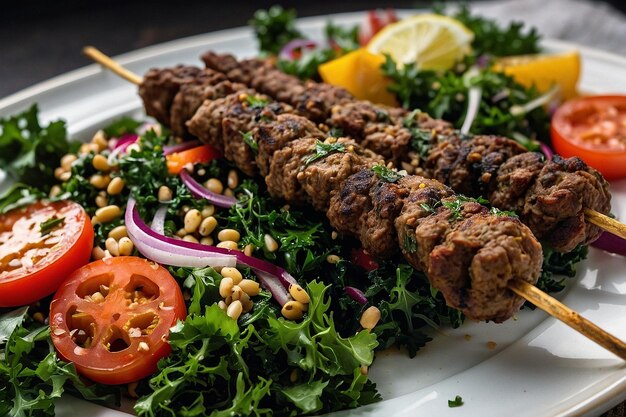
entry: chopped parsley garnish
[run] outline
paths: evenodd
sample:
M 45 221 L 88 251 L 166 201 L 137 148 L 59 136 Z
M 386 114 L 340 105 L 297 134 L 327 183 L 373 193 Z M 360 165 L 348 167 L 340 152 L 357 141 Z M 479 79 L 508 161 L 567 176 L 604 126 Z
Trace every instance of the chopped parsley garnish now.
M 59 225 L 63 223 L 65 219 L 65 217 L 53 217 L 41 223 L 40 224 L 40 232 L 43 236 L 47 234 Z
M 417 116 L 422 112 L 419 110 L 415 110 L 403 119 L 403 126 L 409 130 L 411 134 L 411 147 L 418 153 L 420 157 L 424 159 L 428 158 L 432 147 L 435 143 L 433 133 L 433 131 L 419 128 L 417 121 Z
M 268 99 L 262 97 L 257 95 L 247 95 L 246 97 L 246 101 L 252 109 L 262 109 L 269 103 Z
M 371 168 L 381 180 L 386 182 L 393 183 L 397 182 L 401 178 L 405 176 L 397 171 L 380 164 L 377 164 Z
M 242 135 L 244 143 L 250 147 L 255 154 L 258 152 L 259 147 L 257 142 L 253 136 L 252 130 L 247 132 L 240 132 Z
M 515 211 L 501 210 L 495 207 L 491 207 L 489 212 L 493 215 L 498 216 L 518 217 L 518 216 Z
M 469 202 L 473 202 L 485 205 L 485 204 L 489 204 L 489 201 L 481 197 L 476 198 L 472 198 L 461 195 L 457 195 L 453 200 L 445 201 L 441 202 L 442 206 L 450 210 L 451 211 L 450 218 L 452 220 L 458 220 L 462 218 L 462 209 L 464 204 Z
M 277 55 L 284 45 L 294 39 L 303 38 L 304 36 L 300 31 L 296 29 L 295 24 L 297 15 L 295 10 L 291 9 L 284 9 L 280 6 L 276 5 L 267 10 L 262 9 L 255 12 L 254 16 L 249 22 L 255 33 L 259 44 L 259 50 L 263 53 Z
M 329 130 L 328 135 L 328 137 L 333 137 L 338 138 L 344 136 L 344 134 L 343 129 L 337 127 L 333 127 Z
M 462 406 L 464 403 L 461 396 L 457 395 L 453 400 L 448 400 L 448 407 L 453 408 Z
M 316 143 L 315 152 L 307 157 L 303 160 L 305 167 L 316 161 L 320 159 L 326 158 L 329 154 L 341 152 L 343 153 L 346 152 L 346 148 L 344 144 L 339 142 L 331 143 L 325 143 L 318 140 Z

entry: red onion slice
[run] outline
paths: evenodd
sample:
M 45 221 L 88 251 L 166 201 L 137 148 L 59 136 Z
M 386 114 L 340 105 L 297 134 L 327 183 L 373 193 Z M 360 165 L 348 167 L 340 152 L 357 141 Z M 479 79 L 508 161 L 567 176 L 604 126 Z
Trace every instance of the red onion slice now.
M 268 290 L 280 305 L 283 306 L 289 301 L 291 300 L 289 293 L 287 290 L 276 277 L 270 274 L 258 270 L 254 270 L 259 279 L 259 281 L 264 289 Z
M 544 155 L 548 161 L 550 161 L 554 155 L 554 153 L 550 147 L 546 144 L 542 142 L 540 142 L 539 146 L 541 151 Z
M 296 59 L 296 51 L 306 49 L 315 49 L 318 45 L 315 41 L 306 39 L 294 39 L 286 44 L 281 50 L 278 56 L 283 59 L 292 60 Z
M 192 177 L 190 173 L 186 169 L 182 169 L 179 174 L 180 178 L 190 191 L 196 198 L 203 198 L 207 200 L 213 205 L 224 208 L 229 208 L 233 206 L 237 203 L 237 199 L 235 197 L 231 197 L 216 193 L 209 190 L 204 187 Z
M 181 143 L 181 144 L 166 146 L 163 147 L 163 153 L 164 155 L 168 155 L 174 153 L 181 152 L 202 145 L 202 143 L 198 140 L 192 140 L 194 141 L 189 141 Z
M 608 252 L 621 255 L 626 257 L 626 240 L 618 236 L 612 234 L 608 232 L 603 232 L 598 239 L 591 244 L 591 246 L 604 250 Z
M 360 290 L 354 287 L 348 286 L 346 286 L 345 289 L 347 295 L 353 300 L 360 304 L 364 305 L 368 303 L 368 300 L 364 293 Z
M 158 233 L 162 235 L 165 233 L 164 228 L 165 221 L 167 213 L 167 205 L 161 204 L 155 213 L 155 214 L 151 223 L 151 229 Z

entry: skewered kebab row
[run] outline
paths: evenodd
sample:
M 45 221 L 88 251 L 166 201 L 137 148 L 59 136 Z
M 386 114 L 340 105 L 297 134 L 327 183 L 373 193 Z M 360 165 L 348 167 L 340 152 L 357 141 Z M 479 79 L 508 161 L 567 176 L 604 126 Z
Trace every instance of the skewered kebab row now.
M 417 176 L 401 176 L 394 182 L 383 181 L 371 168 L 383 158 L 348 138 L 328 138 L 310 121 L 303 117 L 288 113 L 289 107 L 272 105 L 256 106 L 247 93 L 240 92 L 206 100 L 187 124 L 191 133 L 222 149 L 233 146 L 232 142 L 244 143 L 242 132 L 249 132 L 258 147 L 258 153 L 246 153 L 248 160 L 237 158 L 231 153 L 224 153 L 241 168 L 246 169 L 257 164 L 267 170 L 266 181 L 270 193 L 295 204 L 309 204 L 326 212 L 331 224 L 340 232 L 357 236 L 367 250 L 375 256 L 385 256 L 401 250 L 410 264 L 426 272 L 433 285 L 441 291 L 450 306 L 461 309 L 470 319 L 504 321 L 516 312 L 525 301 L 507 289 L 509 280 L 518 279 L 533 283 L 538 279 L 542 262 L 541 247 L 528 228 L 515 218 L 492 214 L 480 204 L 454 196 L 452 190 L 438 182 Z M 152 97 L 143 88 L 144 99 Z M 255 94 L 254 101 L 263 98 Z
M 546 163 L 540 155 L 530 153 L 515 141 L 497 136 L 477 136 L 462 139 L 449 123 L 431 118 L 422 113 L 408 115 L 406 110 L 388 108 L 352 98 L 342 88 L 311 82 L 304 82 L 293 76 L 283 73 L 266 60 L 254 59 L 238 61 L 231 55 L 220 55 L 209 52 L 202 57 L 208 67 L 222 72 L 230 79 L 235 79 L 271 96 L 285 100 L 302 114 L 325 121 L 331 126 L 338 127 L 361 143 L 397 163 L 400 157 L 401 166 L 411 169 L 401 158 L 409 156 L 412 133 L 405 125 L 409 117 L 418 117 L 409 121 L 426 135 L 434 145 L 422 167 L 426 176 L 437 179 L 460 193 L 474 197 L 483 196 L 488 198 L 493 206 L 506 210 L 516 211 L 537 237 L 546 241 L 557 250 L 567 253 L 578 245 L 592 243 L 602 233 L 600 228 L 585 221 L 584 213 L 587 208 L 605 214 L 610 211 L 610 196 L 607 183 L 600 173 L 577 158 L 564 159 L 557 156 Z M 323 94 L 315 93 L 321 89 L 325 90 Z

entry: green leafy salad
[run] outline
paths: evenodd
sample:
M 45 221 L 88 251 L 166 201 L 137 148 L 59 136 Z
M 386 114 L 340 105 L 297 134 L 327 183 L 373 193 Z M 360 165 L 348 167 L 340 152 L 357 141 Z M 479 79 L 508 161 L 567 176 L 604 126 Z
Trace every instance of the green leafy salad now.
M 166 150 L 181 146 L 165 127 L 127 118 L 115 121 L 81 144 L 68 141 L 64 121 L 41 124 L 36 105 L 23 112 L 0 120 L 0 166 L 8 173 L 14 184 L 0 199 L 0 215 L 42 199 L 77 202 L 85 211 L 94 225 L 93 261 L 122 255 L 139 256 L 139 250 L 126 240 L 131 234 L 123 214 L 132 199 L 139 217 L 147 223 L 160 218 L 164 236 L 191 243 L 214 244 L 219 234 L 237 234 L 234 243 L 241 251 L 276 266 L 298 281 L 309 300 L 300 304 L 301 311 L 290 319 L 266 287 L 242 296 L 241 309 L 234 313 L 222 291 L 227 275 L 223 268 L 166 266 L 182 291 L 187 317 L 171 326 L 169 337 L 170 353 L 158 361 L 155 372 L 137 382 L 105 385 L 85 379 L 71 362 L 64 361 L 53 346 L 49 314 L 52 295 L 23 308 L 0 308 L 0 415 L 14 417 L 54 415 L 54 402 L 66 393 L 111 407 L 123 406 L 140 416 L 285 416 L 322 414 L 381 401 L 376 385 L 367 377 L 377 351 L 394 348 L 412 357 L 431 340 L 435 329 L 461 326 L 464 315 L 447 306 L 441 293 L 432 287 L 424 274 L 410 266 L 401 255 L 385 260 L 372 260 L 355 239 L 338 235 L 323 216 L 308 209 L 292 208 L 269 196 L 263 178 L 249 178 L 225 159 L 207 158 L 189 169 L 195 180 L 238 202 L 230 208 L 221 208 L 196 197 L 181 175 L 172 175 Z M 509 135 L 535 150 L 537 140 L 546 136 L 549 118 L 541 105 L 521 114 L 510 110 L 540 96 L 536 90 L 525 88 L 507 76 L 480 64 L 494 57 L 538 52 L 538 34 L 519 25 L 503 28 L 462 8 L 454 16 L 474 31 L 473 52 L 449 71 L 425 71 L 411 65 L 399 67 L 388 57 L 380 70 L 392 80 L 389 89 L 403 106 L 462 124 L 469 88 L 479 84 L 488 100 L 482 101 L 471 132 Z M 360 47 L 359 29 L 328 23 L 325 33 L 329 46 L 295 59 L 278 59 L 278 68 L 304 78 L 318 78 L 318 65 Z M 263 54 L 277 55 L 288 42 L 305 37 L 295 26 L 296 13 L 276 7 L 256 12 L 251 22 Z M 537 287 L 551 292 L 564 289 L 564 276 L 574 276 L 576 264 L 586 256 L 586 246 L 564 255 L 544 247 L 544 268 Z M 308 164 L 342 150 L 343 145 L 319 143 Z M 62 227 L 65 219 L 53 216 L 40 224 L 42 236 Z M 383 181 L 396 182 L 402 175 L 381 165 L 373 169 Z M 238 281 L 259 281 L 252 267 L 240 267 Z M 420 132 L 415 132 L 414 145 L 417 152 L 426 152 L 419 139 Z M 467 69 L 479 65 L 479 73 L 469 79 Z M 458 395 L 448 406 L 459 407 L 464 403 Z M 118 213 L 106 219 L 105 209 Z M 109 288 L 100 286 L 100 296 Z M 124 152 L 117 152 L 125 140 Z

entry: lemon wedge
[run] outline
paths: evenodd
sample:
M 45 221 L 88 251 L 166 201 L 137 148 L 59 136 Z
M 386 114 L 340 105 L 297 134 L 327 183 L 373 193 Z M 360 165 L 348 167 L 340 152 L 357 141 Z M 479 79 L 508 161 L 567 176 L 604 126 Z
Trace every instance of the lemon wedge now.
M 519 83 L 527 87 L 534 85 L 539 92 L 543 93 L 547 91 L 555 84 L 560 86 L 564 98 L 569 99 L 577 96 L 577 85 L 580 74 L 580 55 L 578 51 L 565 52 L 567 53 L 526 55 L 500 58 L 494 65 L 493 69 L 497 71 L 502 71 L 511 76 Z
M 441 70 L 448 69 L 470 52 L 473 39 L 473 33 L 458 21 L 447 16 L 432 14 L 420 14 L 399 21 L 387 26 L 374 36 L 368 44 L 367 49 L 374 54 L 388 54 L 399 65 L 415 63 L 419 69 Z

